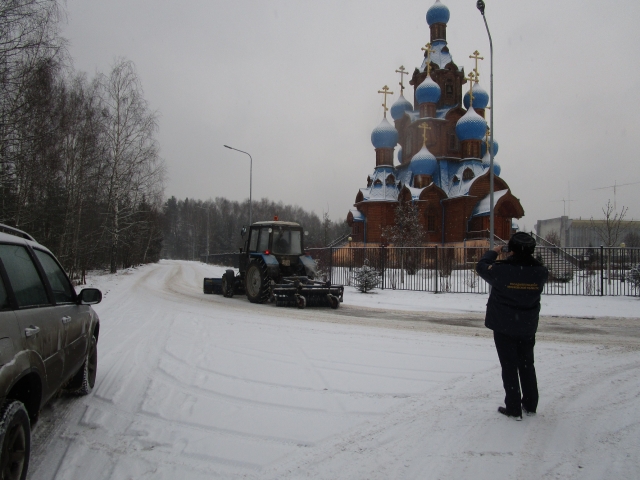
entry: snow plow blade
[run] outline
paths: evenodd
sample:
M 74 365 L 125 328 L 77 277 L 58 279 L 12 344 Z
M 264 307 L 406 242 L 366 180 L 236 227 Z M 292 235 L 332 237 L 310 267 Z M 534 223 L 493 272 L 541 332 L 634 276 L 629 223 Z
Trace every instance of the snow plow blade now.
M 222 287 L 221 289 L 222 282 L 222 278 L 204 278 L 203 289 L 203 294 L 222 294 Z
M 281 282 L 272 286 L 272 293 L 276 306 L 296 306 L 303 309 L 307 306 L 329 306 L 335 310 L 343 300 L 344 287 L 341 285 L 333 285 L 329 282 L 323 282 L 311 280 L 306 277 L 284 277 Z

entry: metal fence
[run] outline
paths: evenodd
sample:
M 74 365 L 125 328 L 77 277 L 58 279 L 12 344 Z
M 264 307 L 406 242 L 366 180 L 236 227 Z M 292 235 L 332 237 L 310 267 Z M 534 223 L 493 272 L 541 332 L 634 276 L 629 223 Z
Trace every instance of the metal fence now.
M 309 254 L 316 260 L 321 274 L 334 283 L 353 285 L 355 273 L 366 263 L 377 271 L 380 277 L 379 288 L 435 292 L 468 293 L 488 294 L 488 286 L 475 272 L 476 263 L 486 251 L 486 247 L 455 246 L 451 247 L 340 247 L 309 249 Z M 544 294 L 558 295 L 609 296 L 640 296 L 640 289 L 629 278 L 633 267 L 640 265 L 640 248 L 577 248 L 537 247 L 534 256 L 549 268 L 549 282 L 545 285 Z

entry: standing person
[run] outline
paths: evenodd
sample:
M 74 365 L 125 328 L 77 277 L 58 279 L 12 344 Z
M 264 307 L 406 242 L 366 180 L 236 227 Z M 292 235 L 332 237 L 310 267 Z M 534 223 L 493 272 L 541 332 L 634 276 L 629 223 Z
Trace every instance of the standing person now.
M 498 407 L 498 413 L 521 420 L 523 411 L 529 415 L 535 414 L 538 402 L 537 382 L 534 364 L 534 354 L 535 336 L 538 326 L 541 294 L 548 277 L 548 269 L 533 257 L 536 242 L 532 236 L 523 232 L 513 234 L 508 243 L 509 256 L 505 260 L 496 261 L 502 247 L 498 246 L 486 252 L 476 266 L 476 272 L 492 287 L 488 301 L 484 326 L 494 331 L 494 339 L 502 371 L 502 376 L 505 393 L 505 406 Z

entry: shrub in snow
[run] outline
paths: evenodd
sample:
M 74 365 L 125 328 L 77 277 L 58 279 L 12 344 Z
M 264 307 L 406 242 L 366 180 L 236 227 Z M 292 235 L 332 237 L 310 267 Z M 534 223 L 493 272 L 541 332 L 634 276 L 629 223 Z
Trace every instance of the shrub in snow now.
M 355 268 L 353 274 L 353 284 L 357 290 L 363 293 L 367 293 L 368 291 L 372 290 L 378 286 L 380 282 L 380 273 L 374 268 L 369 265 L 369 261 L 365 259 L 362 268 Z
M 627 275 L 627 281 L 629 281 L 636 289 L 640 289 L 640 264 L 636 264 L 636 265 L 632 267 Z

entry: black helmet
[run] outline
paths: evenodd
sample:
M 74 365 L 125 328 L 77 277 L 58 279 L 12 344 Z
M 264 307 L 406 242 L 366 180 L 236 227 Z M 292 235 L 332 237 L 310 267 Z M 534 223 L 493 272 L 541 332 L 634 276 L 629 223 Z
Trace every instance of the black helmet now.
M 516 232 L 510 239 L 508 243 L 508 249 L 516 255 L 532 255 L 536 246 L 536 242 L 534 238 L 530 235 L 524 232 Z

